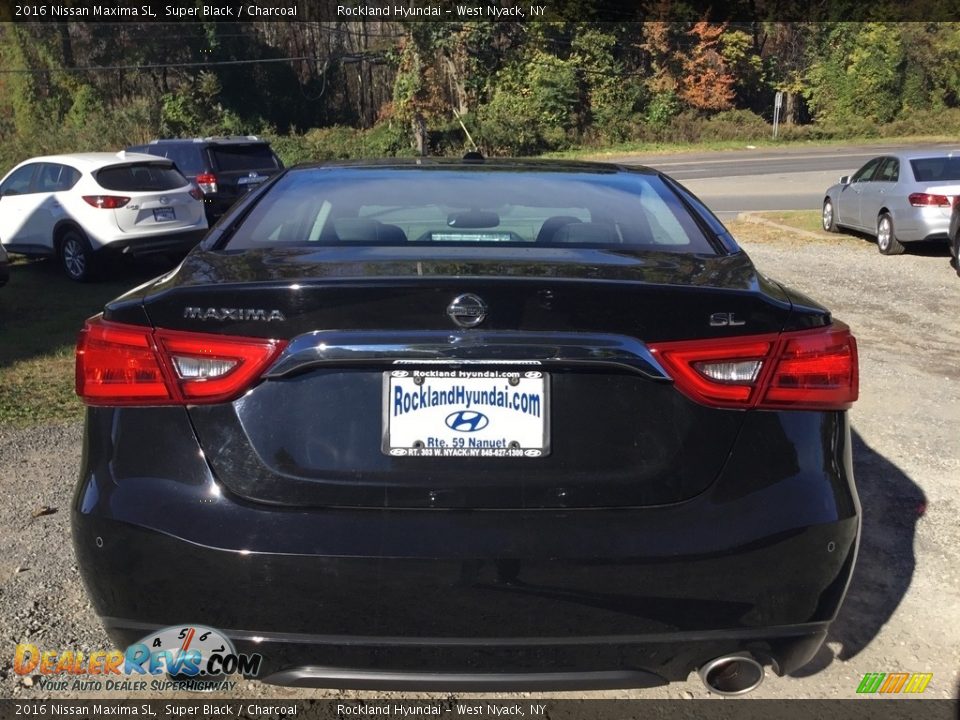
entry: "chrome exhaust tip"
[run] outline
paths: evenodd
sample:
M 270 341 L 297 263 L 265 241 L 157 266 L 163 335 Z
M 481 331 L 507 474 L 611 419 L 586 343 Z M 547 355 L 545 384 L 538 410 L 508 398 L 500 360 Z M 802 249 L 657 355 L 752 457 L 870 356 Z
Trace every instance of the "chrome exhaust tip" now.
M 701 667 L 698 672 L 702 681 L 709 691 L 719 695 L 736 696 L 751 692 L 762 684 L 764 677 L 764 668 L 758 661 L 748 655 L 728 655 L 713 659 Z

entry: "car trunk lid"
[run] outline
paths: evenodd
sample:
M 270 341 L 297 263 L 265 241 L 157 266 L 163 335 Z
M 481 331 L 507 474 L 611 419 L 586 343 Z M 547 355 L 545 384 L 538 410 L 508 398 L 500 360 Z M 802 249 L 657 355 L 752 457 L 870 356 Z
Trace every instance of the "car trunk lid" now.
M 494 262 L 479 248 L 432 249 L 430 261 L 408 248 L 356 248 L 329 254 L 320 248 L 192 254 L 176 274 L 148 290 L 143 304 L 153 324 L 170 329 L 284 339 L 290 343 L 264 380 L 234 402 L 188 408 L 210 466 L 227 489 L 251 500 L 295 506 L 472 508 L 605 507 L 676 503 L 702 492 L 718 476 L 742 425 L 744 411 L 705 407 L 680 394 L 648 351 L 648 342 L 779 332 L 789 321 L 791 305 L 781 289 L 758 276 L 744 254 L 724 257 L 552 249 L 502 249 Z M 392 436 L 419 432 L 416 421 L 390 413 L 398 398 L 424 396 L 411 379 L 418 373 L 432 393 L 448 392 L 458 383 L 467 392 L 505 393 L 507 406 L 514 391 L 538 399 L 539 418 L 528 418 L 503 439 L 542 434 L 541 453 L 451 455 L 391 453 Z M 466 407 L 456 402 L 435 404 L 430 433 L 439 429 L 448 442 L 457 435 L 449 416 L 472 409 L 497 422 L 489 403 Z M 447 312 L 453 299 L 472 294 L 484 302 L 487 314 L 475 328 L 460 328 Z M 469 426 L 476 416 L 457 416 Z

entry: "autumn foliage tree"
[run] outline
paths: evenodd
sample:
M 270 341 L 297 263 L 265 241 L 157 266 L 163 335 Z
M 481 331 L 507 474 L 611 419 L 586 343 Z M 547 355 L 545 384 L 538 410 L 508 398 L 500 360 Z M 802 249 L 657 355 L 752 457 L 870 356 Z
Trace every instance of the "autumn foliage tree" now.
M 458 155 L 477 146 L 486 153 L 518 155 L 621 142 L 695 142 L 699 140 L 751 140 L 769 135 L 776 92 L 783 92 L 786 138 L 898 136 L 931 132 L 960 134 L 960 22 L 772 22 L 749 16 L 755 0 L 728 3 L 737 13 L 698 18 L 691 2 L 643 0 L 614 22 L 593 22 L 593 17 L 544 21 L 401 22 L 395 19 L 343 21 L 306 17 L 296 22 L 186 23 L 172 39 L 150 23 L 0 23 L 0 174 L 30 156 L 85 150 L 112 150 L 171 134 L 263 133 L 271 137 L 285 161 L 429 153 Z
M 683 62 L 683 75 L 680 80 L 681 98 L 693 108 L 704 111 L 718 111 L 732 108 L 735 95 L 733 88 L 736 79 L 729 71 L 726 60 L 720 50 L 720 43 L 726 29 L 726 24 L 712 24 L 705 21 L 696 22 L 687 34 L 695 42 Z

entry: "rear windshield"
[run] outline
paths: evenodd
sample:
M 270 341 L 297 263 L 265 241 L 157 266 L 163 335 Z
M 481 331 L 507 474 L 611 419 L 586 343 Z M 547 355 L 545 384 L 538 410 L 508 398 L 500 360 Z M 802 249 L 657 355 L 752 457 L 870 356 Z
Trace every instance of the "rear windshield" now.
M 259 143 L 247 145 L 233 145 L 211 146 L 209 150 L 216 168 L 221 171 L 273 170 L 280 167 L 279 161 L 268 144 Z
M 675 252 L 717 254 L 678 197 L 655 175 L 624 173 L 537 172 L 425 169 L 293 170 L 273 186 L 237 230 L 227 245 L 232 249 L 294 245 L 405 245 L 409 244 L 464 245 L 628 246 Z
M 189 185 L 187 181 L 181 173 L 170 164 L 162 163 L 138 163 L 110 166 L 96 172 L 95 177 L 99 185 L 105 189 L 117 191 L 160 191 L 171 190 Z
M 960 179 L 960 157 L 944 157 L 919 158 L 910 161 L 916 181 L 921 182 L 956 181 Z
M 201 146 L 193 144 L 155 143 L 150 145 L 129 147 L 128 152 L 144 153 L 170 159 L 182 173 L 189 175 L 198 175 L 205 169 L 201 154 Z

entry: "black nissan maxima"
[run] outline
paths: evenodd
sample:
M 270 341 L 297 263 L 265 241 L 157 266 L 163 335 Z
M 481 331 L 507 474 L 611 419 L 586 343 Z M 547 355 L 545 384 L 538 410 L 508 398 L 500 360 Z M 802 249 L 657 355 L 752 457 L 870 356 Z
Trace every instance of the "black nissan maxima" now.
M 816 654 L 841 603 L 854 566 L 860 523 L 847 412 L 858 393 L 857 349 L 849 329 L 815 301 L 760 274 L 723 225 L 683 186 L 653 170 L 590 163 L 424 159 L 293 168 L 274 177 L 235 206 L 177 269 L 120 297 L 85 324 L 77 348 L 77 391 L 88 405 L 82 466 L 73 509 L 73 539 L 83 578 L 108 633 L 122 647 L 171 625 L 215 627 L 242 653 L 261 654 L 260 680 L 290 686 L 435 690 L 514 690 L 649 687 L 698 673 L 715 693 L 739 694 L 759 685 L 768 666 L 779 676 L 797 670 Z

